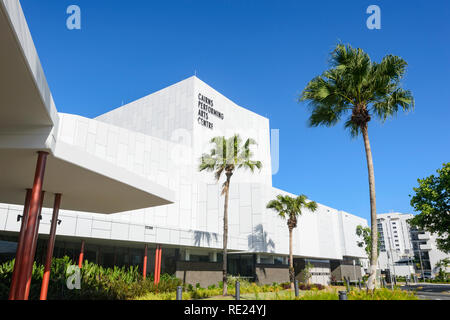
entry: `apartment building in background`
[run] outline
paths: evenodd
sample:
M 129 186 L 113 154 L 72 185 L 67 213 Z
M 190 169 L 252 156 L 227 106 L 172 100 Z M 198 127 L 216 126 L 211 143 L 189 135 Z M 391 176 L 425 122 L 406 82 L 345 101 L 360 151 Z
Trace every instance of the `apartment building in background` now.
M 435 277 L 440 269 L 435 265 L 441 260 L 450 256 L 439 250 L 436 245 L 436 235 L 431 234 L 413 227 L 408 224 L 408 220 L 412 219 L 415 215 L 392 212 L 392 213 L 377 214 L 377 226 L 380 237 L 380 244 L 379 267 L 382 271 L 389 270 L 390 274 L 398 276 L 408 276 L 412 274 L 417 274 L 421 277 L 429 278 Z

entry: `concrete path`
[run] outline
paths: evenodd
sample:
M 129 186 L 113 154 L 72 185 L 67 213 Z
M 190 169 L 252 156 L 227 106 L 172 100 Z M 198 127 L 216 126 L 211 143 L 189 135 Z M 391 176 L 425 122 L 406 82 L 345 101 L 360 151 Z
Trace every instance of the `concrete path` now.
M 419 299 L 430 300 L 450 300 L 450 284 L 439 284 L 421 283 L 414 284 L 407 286 L 405 285 L 401 286 L 401 290 L 409 290 L 407 291 L 415 290 Z

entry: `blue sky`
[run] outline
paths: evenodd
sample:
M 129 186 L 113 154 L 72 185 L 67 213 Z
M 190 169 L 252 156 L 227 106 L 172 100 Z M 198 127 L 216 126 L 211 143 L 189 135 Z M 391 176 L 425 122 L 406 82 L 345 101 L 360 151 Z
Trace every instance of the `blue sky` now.
M 450 82 L 449 1 L 256 1 L 240 0 L 118 1 L 92 0 L 50 1 L 20 0 L 50 87 L 59 111 L 93 117 L 191 76 L 197 71 L 198 77 L 238 104 L 270 119 L 271 128 L 280 129 L 280 170 L 273 178 L 274 186 L 295 193 L 302 193 L 323 204 L 367 218 L 370 212 L 366 162 L 362 138 L 352 140 L 341 124 L 331 128 L 309 128 L 307 124 L 308 114 L 306 106 L 295 101 L 310 79 L 328 68 L 329 53 L 339 41 L 363 48 L 377 62 L 386 54 L 398 55 L 408 62 L 408 72 L 402 86 L 412 91 L 416 101 L 416 110 L 406 115 L 401 114 L 383 124 L 373 121 L 369 127 L 375 169 L 378 213 L 393 211 L 412 213 L 409 196 L 418 178 L 428 176 L 450 159 Z M 81 7 L 82 30 L 66 29 L 66 9 L 71 3 Z M 381 7 L 381 30 L 369 30 L 366 26 L 366 9 L 371 3 Z

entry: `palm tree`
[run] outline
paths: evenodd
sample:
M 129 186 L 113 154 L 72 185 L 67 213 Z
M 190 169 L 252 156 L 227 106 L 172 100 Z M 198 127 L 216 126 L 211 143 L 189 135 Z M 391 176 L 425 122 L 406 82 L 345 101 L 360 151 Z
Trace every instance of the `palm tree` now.
M 287 195 L 278 195 L 276 200 L 272 200 L 265 206 L 269 209 L 272 209 L 278 213 L 278 215 L 284 219 L 287 219 L 287 223 L 289 231 L 289 275 L 292 291 L 294 288 L 295 274 L 294 270 L 293 261 L 293 256 L 292 237 L 293 229 L 297 227 L 297 217 L 302 214 L 302 209 L 304 208 L 308 209 L 313 212 L 317 210 L 317 203 L 313 201 L 307 202 L 307 198 L 304 194 L 294 198 Z
M 200 160 L 199 171 L 209 171 L 215 173 L 215 178 L 218 182 L 224 172 L 226 179 L 222 187 L 222 195 L 225 195 L 224 209 L 223 240 L 223 296 L 227 295 L 227 249 L 228 227 L 228 205 L 230 181 L 232 176 L 236 169 L 250 169 L 253 173 L 255 168 L 262 169 L 262 162 L 252 160 L 253 154 L 249 148 L 257 143 L 252 139 L 248 139 L 242 146 L 242 141 L 239 135 L 235 135 L 227 139 L 224 137 L 216 137 L 211 139 L 210 143 L 214 145 L 209 154 L 203 154 Z
M 414 100 L 410 91 L 402 89 L 400 81 L 405 74 L 407 63 L 399 57 L 391 55 L 385 56 L 380 63 L 373 62 L 367 53 L 360 49 L 355 49 L 348 45 L 339 44 L 331 54 L 331 68 L 310 81 L 301 94 L 299 101 L 307 101 L 311 110 L 311 115 L 309 119 L 309 125 L 315 127 L 320 125 L 333 126 L 350 111 L 350 114 L 345 123 L 345 128 L 349 129 L 352 137 L 356 137 L 361 133 L 364 142 L 368 172 L 370 196 L 372 251 L 370 259 L 370 274 L 368 282 L 368 290 L 374 290 L 376 285 L 377 247 L 378 239 L 376 217 L 376 199 L 373 161 L 368 132 L 368 124 L 373 116 L 384 122 L 387 119 L 396 115 L 400 107 L 404 111 L 408 111 L 414 108 Z

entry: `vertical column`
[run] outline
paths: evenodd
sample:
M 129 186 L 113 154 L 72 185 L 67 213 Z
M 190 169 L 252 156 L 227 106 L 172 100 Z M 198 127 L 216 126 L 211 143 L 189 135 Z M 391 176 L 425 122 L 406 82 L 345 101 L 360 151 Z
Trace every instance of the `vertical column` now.
M 45 191 L 43 191 L 41 195 L 41 198 L 39 210 L 38 217 L 35 230 L 34 231 L 34 238 L 32 248 L 32 258 L 31 260 L 32 262 L 28 270 L 28 278 L 26 286 L 25 295 L 25 300 L 28 300 L 31 284 L 32 274 L 35 256 L 36 254 L 37 244 L 38 240 L 39 232 L 40 221 L 42 220 L 41 212 L 42 212 L 43 203 L 45 195 Z
M 16 299 L 23 300 L 25 299 L 25 293 L 28 274 L 27 271 L 30 264 L 33 265 L 32 256 L 32 248 L 34 237 L 34 230 L 35 230 L 38 217 L 39 208 L 43 182 L 44 178 L 45 168 L 48 152 L 38 152 L 38 157 L 32 191 L 31 194 L 30 206 L 27 224 L 26 226 L 24 239 L 22 259 L 21 265 L 19 266 L 18 273 L 18 285 Z
M 144 281 L 146 279 L 147 271 L 147 260 L 148 246 L 146 243 L 144 248 L 143 263 L 143 277 Z
M 78 265 L 80 269 L 82 268 L 84 253 L 85 242 L 86 241 L 82 240 L 80 252 Z
M 158 267 L 157 280 L 157 284 L 159 284 L 160 280 L 161 266 L 162 250 L 161 244 L 160 246 L 159 244 L 159 248 L 158 263 Z
M 154 284 L 157 284 L 157 279 L 158 263 L 158 257 L 159 249 L 159 245 L 156 245 L 155 256 L 155 260 L 154 277 Z
M 31 189 L 27 189 L 26 194 L 23 213 L 22 220 L 19 237 L 14 266 L 11 283 L 10 291 L 9 296 L 9 300 L 14 300 L 16 295 L 18 276 L 18 270 L 22 262 L 23 246 L 25 233 L 25 229 L 27 224 L 31 195 Z
M 43 278 L 40 295 L 40 300 L 47 300 L 48 286 L 50 277 L 50 273 L 55 241 L 57 224 L 59 223 L 58 218 L 62 194 L 56 194 L 54 202 L 53 213 L 51 222 L 50 237 L 48 241 L 44 272 Z

